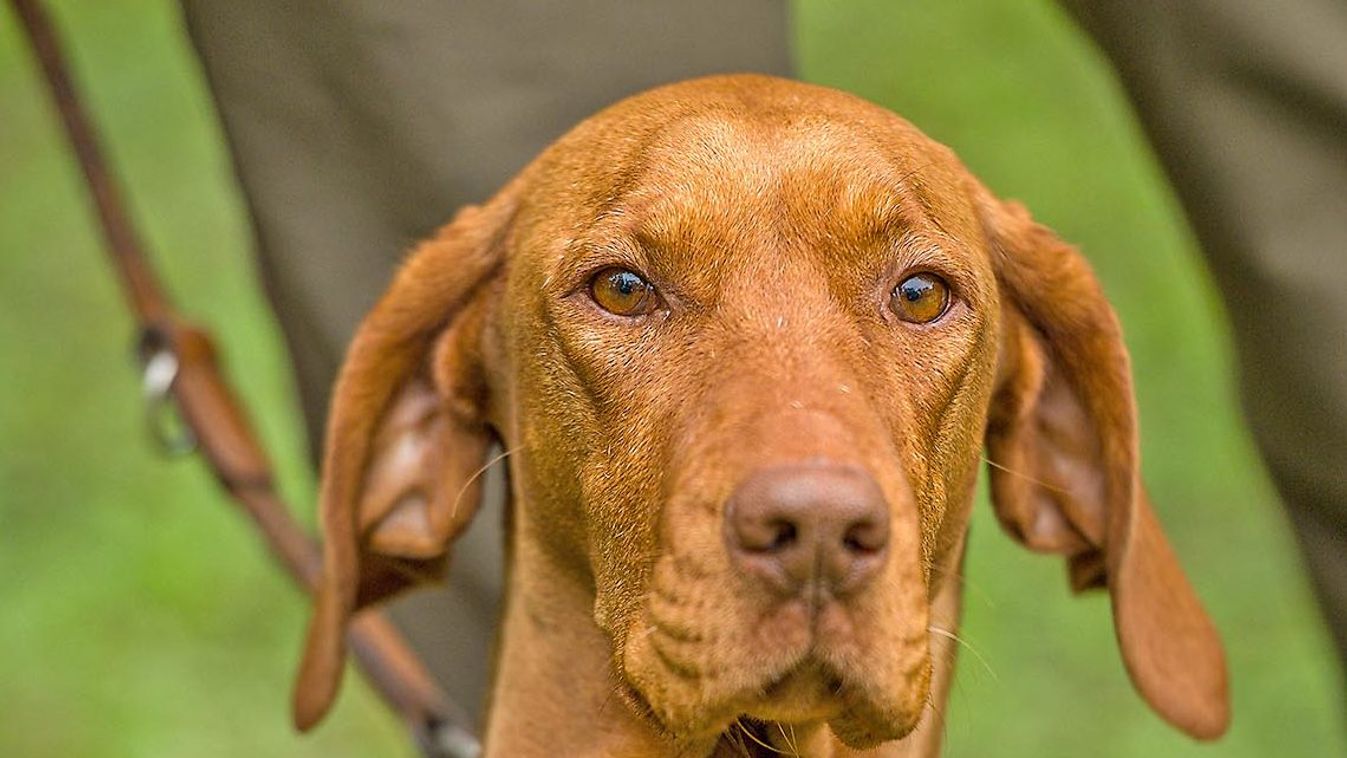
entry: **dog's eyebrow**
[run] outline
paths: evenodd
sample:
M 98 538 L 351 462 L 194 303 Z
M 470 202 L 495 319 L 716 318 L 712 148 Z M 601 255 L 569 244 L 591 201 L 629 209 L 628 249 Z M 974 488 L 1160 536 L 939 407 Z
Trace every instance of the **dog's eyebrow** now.
M 647 275 L 658 266 L 644 246 L 640 244 L 629 234 L 614 228 L 613 224 L 601 222 L 597 226 L 563 243 L 554 268 L 546 277 L 547 286 L 552 285 L 564 291 L 569 291 L 581 285 L 587 275 L 604 266 L 619 266 L 629 268 Z
M 729 248 L 735 242 L 718 231 L 721 226 L 706 203 L 672 202 L 666 197 L 632 192 L 606 207 L 585 229 L 563 244 L 551 278 L 575 286 L 585 274 L 605 265 L 629 267 L 655 280 L 662 280 L 666 287 L 674 287 L 692 252 Z

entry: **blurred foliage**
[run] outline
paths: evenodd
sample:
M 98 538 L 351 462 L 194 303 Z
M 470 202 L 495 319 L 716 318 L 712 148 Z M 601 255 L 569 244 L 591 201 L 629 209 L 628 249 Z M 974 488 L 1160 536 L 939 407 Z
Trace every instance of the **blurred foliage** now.
M 1146 474 L 1163 521 L 1229 645 L 1235 700 L 1234 729 L 1217 746 L 1195 746 L 1152 716 L 1134 695 L 1117 659 L 1104 596 L 1070 598 L 1059 561 L 1022 552 L 1000 533 L 984 504 L 977 510 L 968 568 L 966 651 L 949 710 L 949 756 L 1343 755 L 1340 681 L 1279 508 L 1237 416 L 1229 351 L 1216 298 L 1173 199 L 1102 60 L 1052 3 L 993 0 L 957 3 L 802 0 L 796 4 L 801 73 L 812 80 L 849 89 L 893 108 L 957 151 L 996 191 L 1020 199 L 1092 258 L 1125 324 L 1137 374 Z M 311 737 L 296 737 L 287 723 L 287 699 L 306 608 L 197 462 L 164 463 L 146 445 L 129 345 L 132 330 L 104 261 L 78 176 L 11 16 L 0 12 L 0 593 L 0 756 L 409 755 L 400 727 L 363 685 L 350 686 L 334 716 Z M 180 302 L 213 328 L 282 470 L 283 490 L 310 515 L 312 487 L 280 343 L 255 281 L 248 231 L 222 139 L 174 5 L 163 0 L 63 0 L 51 3 L 144 232 Z

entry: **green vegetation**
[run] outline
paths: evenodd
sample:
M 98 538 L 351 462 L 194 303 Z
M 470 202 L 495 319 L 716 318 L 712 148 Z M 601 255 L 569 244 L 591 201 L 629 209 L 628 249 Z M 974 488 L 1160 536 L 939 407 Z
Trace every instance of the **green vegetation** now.
M 1229 351 L 1218 304 L 1179 212 L 1104 65 L 1053 4 L 1004 0 L 942 3 L 798 2 L 801 72 L 813 80 L 850 89 L 893 108 L 954 149 L 1001 194 L 1017 197 L 1091 256 L 1121 314 L 1135 359 L 1148 480 L 1162 518 L 1228 643 L 1235 696 L 1235 728 L 1217 747 L 1195 746 L 1153 717 L 1132 693 L 1116 656 L 1104 597 L 1069 598 L 1060 561 L 1025 553 L 1000 534 L 986 505 L 979 508 L 972 539 L 965 638 L 979 655 L 966 655 L 949 711 L 949 756 L 1344 755 L 1340 682 L 1281 513 L 1237 415 Z M 0 506 L 0 756 L 410 755 L 399 726 L 361 685 L 349 688 L 334 716 L 313 737 L 295 737 L 288 726 L 286 702 L 306 608 L 196 462 L 164 463 L 145 444 L 128 345 L 132 331 L 105 265 L 73 164 L 10 15 L 0 12 Z M 62 0 L 53 4 L 140 221 L 180 301 L 217 331 L 230 365 L 283 469 L 283 490 L 308 511 L 313 495 L 280 345 L 255 283 L 244 216 L 214 117 L 172 3 L 161 0 Z

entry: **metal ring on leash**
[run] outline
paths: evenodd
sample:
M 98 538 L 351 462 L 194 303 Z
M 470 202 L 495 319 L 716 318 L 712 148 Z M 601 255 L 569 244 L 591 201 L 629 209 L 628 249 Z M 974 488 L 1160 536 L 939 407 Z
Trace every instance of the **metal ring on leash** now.
M 181 418 L 171 395 L 171 389 L 178 376 L 180 367 L 178 357 L 171 349 L 160 347 L 151 352 L 145 361 L 142 376 L 142 392 L 145 402 L 145 420 L 151 437 L 160 453 L 170 457 L 178 457 L 192 453 L 197 449 L 197 440 L 191 429 Z
M 479 758 L 482 753 L 482 748 L 476 737 L 461 726 L 449 722 L 433 721 L 414 731 L 425 755 L 441 758 Z

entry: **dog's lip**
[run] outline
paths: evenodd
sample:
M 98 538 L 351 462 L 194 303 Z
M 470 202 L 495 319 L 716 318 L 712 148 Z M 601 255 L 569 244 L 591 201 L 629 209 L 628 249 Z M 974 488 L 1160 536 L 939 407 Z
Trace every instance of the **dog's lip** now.
M 768 698 L 778 696 L 793 684 L 807 677 L 818 676 L 820 685 L 830 691 L 840 695 L 844 686 L 843 679 L 829 665 L 818 658 L 811 649 L 797 664 L 775 677 L 763 688 L 764 696 Z
M 854 621 L 844 601 L 826 596 L 796 596 L 776 601 L 760 618 L 781 622 L 793 616 L 787 627 L 794 626 L 800 636 L 794 644 L 779 649 L 781 654 L 774 663 L 761 669 L 757 683 L 745 689 L 769 695 L 782 689 L 792 681 L 813 673 L 826 677 L 829 689 L 840 692 L 845 684 L 846 675 L 835 664 L 837 654 L 848 647 L 847 640 L 851 635 Z M 664 641 L 697 645 L 705 641 L 700 635 L 662 618 L 647 609 L 646 621 L 658 639 L 651 639 L 651 648 L 667 670 L 684 678 L 700 678 L 703 673 L 699 667 L 670 652 L 660 643 Z
M 837 715 L 845 701 L 846 684 L 842 677 L 823 661 L 811 654 L 806 656 L 788 670 L 770 680 L 744 708 L 745 714 L 753 718 L 788 722 L 825 721 Z

